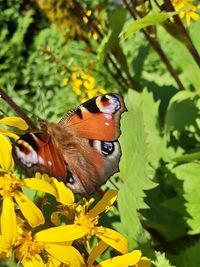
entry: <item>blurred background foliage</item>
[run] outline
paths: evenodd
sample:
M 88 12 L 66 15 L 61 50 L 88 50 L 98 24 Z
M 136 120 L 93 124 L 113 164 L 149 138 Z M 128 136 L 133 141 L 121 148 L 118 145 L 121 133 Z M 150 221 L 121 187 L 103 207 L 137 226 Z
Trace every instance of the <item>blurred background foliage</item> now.
M 109 0 L 80 1 L 70 0 L 8 0 L 0 2 L 0 85 L 27 113 L 36 122 L 38 117 L 56 121 L 68 111 L 80 103 L 101 93 L 114 92 L 124 94 L 128 112 L 122 116 L 122 134 L 120 138 L 123 153 L 120 164 L 120 173 L 110 179 L 119 190 L 118 209 L 113 210 L 112 215 L 104 219 L 104 224 L 111 225 L 126 235 L 130 242 L 131 248 L 140 248 L 143 254 L 151 258 L 154 266 L 162 267 L 173 266 L 199 266 L 200 240 L 200 148 L 199 144 L 200 138 L 200 97 L 199 93 L 200 87 L 200 41 L 199 36 L 200 26 L 198 1 L 186 0 L 135 0 L 131 1 Z M 1 101 L 1 116 L 13 114 L 12 110 Z M 105 187 L 113 187 L 109 181 Z

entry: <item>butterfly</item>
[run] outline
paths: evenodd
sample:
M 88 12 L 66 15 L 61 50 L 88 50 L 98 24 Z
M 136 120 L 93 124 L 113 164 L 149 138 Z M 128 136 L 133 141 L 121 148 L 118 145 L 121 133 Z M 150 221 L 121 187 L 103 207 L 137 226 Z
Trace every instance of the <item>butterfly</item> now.
M 15 163 L 25 170 L 28 176 L 34 176 L 35 172 L 45 173 L 62 181 L 75 193 L 88 196 L 92 195 L 102 184 L 106 182 L 111 175 L 119 171 L 119 163 L 121 155 L 120 145 L 118 141 L 120 134 L 120 122 L 121 114 L 127 110 L 122 96 L 112 93 L 98 96 L 87 101 L 65 115 L 58 123 L 54 123 L 43 120 L 40 120 L 40 127 L 38 130 L 30 131 L 21 136 L 13 145 L 12 153 Z

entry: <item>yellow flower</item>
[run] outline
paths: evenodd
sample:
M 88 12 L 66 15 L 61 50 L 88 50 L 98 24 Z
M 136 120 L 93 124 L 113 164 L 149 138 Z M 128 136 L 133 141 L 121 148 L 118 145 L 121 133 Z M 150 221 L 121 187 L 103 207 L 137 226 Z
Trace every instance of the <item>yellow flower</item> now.
M 17 226 L 20 230 L 17 234 L 16 240 L 9 249 L 16 254 L 17 259 L 21 262 L 23 266 L 45 266 L 42 255 L 46 257 L 50 257 L 48 264 L 53 262 L 58 264 L 63 263 L 67 264 L 68 266 L 81 267 L 83 263 L 83 259 L 79 252 L 75 248 L 71 246 L 71 242 L 58 242 L 54 243 L 54 242 L 49 243 L 44 240 L 43 242 L 35 240 L 35 235 L 30 231 L 24 229 L 23 224 Z M 5 251 L 5 247 L 8 251 L 7 243 L 2 239 L 2 236 L 0 236 L 0 254 Z M 1 250 L 1 248 L 4 248 L 4 251 Z M 52 265 L 47 265 L 50 266 Z
M 16 174 L 6 173 L 0 176 L 0 195 L 2 196 L 3 200 L 1 218 L 1 231 L 3 235 L 7 238 L 9 243 L 13 243 L 12 237 L 15 241 L 16 221 L 16 216 L 14 206 L 15 201 L 18 205 L 23 215 L 27 220 L 32 227 L 34 227 L 44 223 L 44 218 L 42 212 L 37 207 L 22 191 L 22 187 L 25 186 L 24 181 L 20 180 Z M 13 229 L 14 233 L 11 233 L 11 229 Z
M 96 96 L 100 94 L 104 94 L 108 92 L 104 89 L 100 87 L 95 87 L 95 78 L 90 75 L 86 73 L 80 68 L 76 68 L 78 67 L 74 68 L 72 74 L 71 73 L 72 88 L 76 95 L 78 96 L 81 103 L 87 101 L 87 100 Z
M 141 257 L 141 252 L 138 250 L 134 250 L 134 251 L 121 256 L 117 256 L 110 259 L 104 261 L 97 265 L 97 267 L 126 267 L 130 266 L 135 267 L 150 267 L 151 265 L 151 263 L 149 259 L 145 257 Z
M 94 261 L 104 252 L 106 248 L 105 243 L 101 243 L 103 242 L 101 241 L 94 247 L 89 256 L 87 262 L 86 266 L 89 267 L 94 267 L 92 266 L 101 267 L 126 267 L 130 266 L 135 267 L 150 267 L 151 265 L 151 263 L 149 259 L 145 257 L 141 257 L 142 255 L 141 251 L 137 250 L 135 250 L 131 252 L 124 255 L 114 257 L 104 261 L 96 265 L 93 265 Z
M 28 126 L 24 120 L 18 117 L 5 117 L 7 118 L 0 119 L 0 125 L 2 125 L 11 126 L 19 129 L 24 131 L 28 129 Z M 6 129 L 0 128 L 0 134 L 5 135 L 12 138 L 17 139 L 19 138 L 19 136 L 11 132 Z
M 4 172 L 8 172 L 9 171 L 13 168 L 14 164 L 12 156 L 12 147 L 10 143 L 7 138 L 0 134 L 0 166 L 0 170 Z
M 37 234 L 36 235 L 36 239 L 39 241 L 57 242 L 62 240 L 64 242 L 75 240 L 81 238 L 89 238 L 94 235 L 103 241 L 108 245 L 112 247 L 121 253 L 124 254 L 128 252 L 128 243 L 125 237 L 113 230 L 102 226 L 97 226 L 98 222 L 99 216 L 102 212 L 107 211 L 117 198 L 117 194 L 115 190 L 108 190 L 103 197 L 92 209 L 88 210 L 90 203 L 91 205 L 91 200 L 83 205 L 79 205 L 75 210 L 76 214 L 75 217 L 74 224 L 68 225 L 64 225 L 44 230 Z
M 200 10 L 200 5 L 194 5 L 193 2 L 195 1 L 191 0 L 172 0 L 172 3 L 176 11 L 183 9 L 179 14 L 180 18 L 184 18 L 185 16 L 186 25 L 189 26 L 190 24 L 191 19 L 194 20 L 198 20 L 199 18 L 199 14 L 197 12 L 199 8 Z

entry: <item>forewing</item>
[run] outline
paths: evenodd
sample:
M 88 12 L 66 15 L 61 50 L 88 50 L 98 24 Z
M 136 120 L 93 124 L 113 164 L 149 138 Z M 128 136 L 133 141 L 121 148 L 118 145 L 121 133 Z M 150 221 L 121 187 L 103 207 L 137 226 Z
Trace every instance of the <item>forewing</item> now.
M 91 99 L 81 105 L 76 109 L 68 114 L 64 117 L 63 117 L 59 123 L 63 128 L 67 127 L 71 127 L 75 131 L 78 136 L 89 139 L 94 140 L 109 141 L 113 141 L 117 140 L 120 134 L 120 120 L 122 112 L 126 111 L 126 109 L 123 98 L 116 94 L 107 94 L 105 95 L 101 95 L 97 97 Z

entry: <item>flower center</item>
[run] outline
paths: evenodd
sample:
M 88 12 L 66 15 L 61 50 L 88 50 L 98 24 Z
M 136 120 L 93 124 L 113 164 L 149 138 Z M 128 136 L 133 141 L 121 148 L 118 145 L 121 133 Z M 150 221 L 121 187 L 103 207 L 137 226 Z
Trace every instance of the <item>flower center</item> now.
M 15 174 L 10 173 L 6 173 L 4 176 L 0 176 L 0 195 L 4 196 L 11 195 L 12 197 L 12 193 L 16 190 L 21 186 L 21 182 L 17 175 Z
M 21 258 L 22 257 L 31 257 L 42 252 L 44 248 L 44 244 L 40 242 L 36 241 L 34 241 L 31 235 L 31 232 L 28 232 L 24 234 L 23 238 L 22 238 L 20 243 L 21 243 L 19 247 L 18 252 Z
M 84 204 L 83 206 L 79 205 L 76 210 L 78 213 L 78 214 L 75 218 L 75 219 L 74 223 L 78 225 L 86 227 L 89 231 L 88 235 L 92 235 L 96 232 L 95 227 L 98 223 L 99 216 L 98 215 L 94 217 L 90 215 L 87 211 L 88 208 L 92 201 Z

